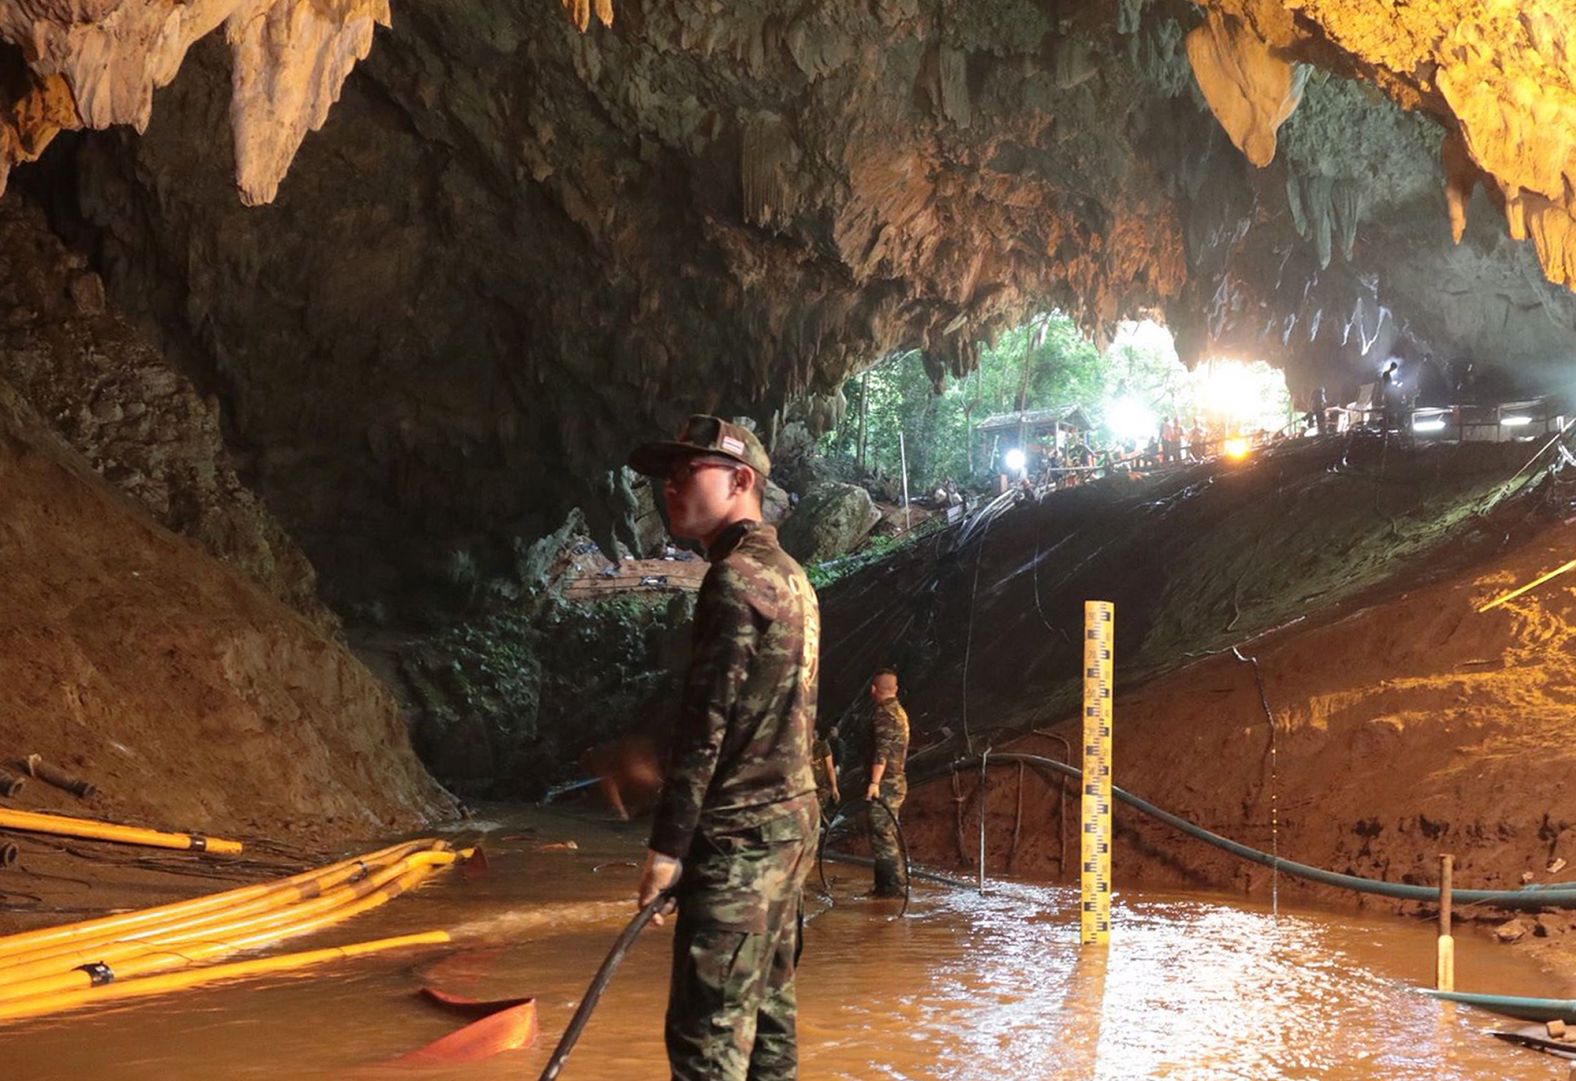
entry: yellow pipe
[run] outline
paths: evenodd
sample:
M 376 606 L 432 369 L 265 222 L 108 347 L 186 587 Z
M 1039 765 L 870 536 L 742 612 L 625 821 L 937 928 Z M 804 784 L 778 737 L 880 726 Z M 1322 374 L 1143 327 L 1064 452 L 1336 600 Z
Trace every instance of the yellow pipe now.
M 117 982 L 90 989 L 63 992 L 18 1002 L 0 1004 L 0 1022 L 59 1012 L 85 1006 L 164 993 L 215 981 L 286 971 L 317 964 L 411 946 L 448 943 L 451 939 L 446 931 L 436 930 L 426 932 L 298 953 L 205 967 L 139 979 L 124 983 Z
M 303 901 L 309 901 L 329 893 L 357 875 L 372 877 L 410 855 L 402 845 L 389 854 L 397 859 L 387 860 L 376 854 L 323 868 L 311 880 L 278 882 L 262 895 L 237 899 L 234 903 L 169 914 L 158 920 L 145 920 L 129 927 L 113 927 L 50 942 L 0 955 L 0 980 L 12 978 L 16 966 L 32 964 L 55 956 L 71 956 L 149 937 L 171 935 L 252 914 L 284 911 Z M 429 850 L 446 850 L 447 842 L 433 841 Z
M 397 844 L 361 857 L 354 857 L 298 874 L 277 882 L 252 885 L 132 912 L 116 914 L 73 923 L 20 932 L 0 938 L 0 957 L 37 949 L 50 943 L 82 941 L 134 928 L 156 925 L 165 920 L 237 904 L 259 897 L 286 893 L 294 887 L 348 867 L 376 862 L 424 846 L 441 845 L 447 843 L 428 839 Z
M 154 972 L 186 966 L 200 960 L 265 945 L 340 922 L 382 904 L 421 883 L 438 867 L 454 863 L 454 853 L 439 853 L 419 853 L 409 859 L 417 861 L 393 880 L 346 904 L 297 919 L 283 927 L 267 927 L 248 935 L 221 940 L 203 939 L 179 939 L 141 944 L 136 954 L 122 959 L 105 973 L 93 971 L 92 966 L 10 982 L 0 988 L 0 1004 L 92 986 L 110 973 L 113 980 L 133 979 Z
M 1572 560 L 1520 587 L 1502 595 L 1478 608 L 1478 613 L 1482 613 L 1518 597 L 1557 576 L 1576 568 L 1576 560 Z
M 119 842 L 171 849 L 205 851 L 221 854 L 239 854 L 244 850 L 241 842 L 191 834 L 171 833 L 141 828 L 116 825 L 93 820 L 0 808 L 0 828 Z
M 327 911 L 365 896 L 418 866 L 447 865 L 455 861 L 454 853 L 429 851 L 412 854 L 353 883 L 336 886 L 311 899 L 286 898 L 284 903 L 275 903 L 275 898 L 262 898 L 237 908 L 197 915 L 182 922 L 143 929 L 118 938 L 54 946 L 0 961 L 0 1001 L 18 996 L 13 989 L 18 983 L 96 963 L 116 965 L 125 959 L 191 941 L 211 942 L 246 930 L 295 921 L 316 913 Z M 345 868 L 339 874 L 353 875 L 355 868 Z

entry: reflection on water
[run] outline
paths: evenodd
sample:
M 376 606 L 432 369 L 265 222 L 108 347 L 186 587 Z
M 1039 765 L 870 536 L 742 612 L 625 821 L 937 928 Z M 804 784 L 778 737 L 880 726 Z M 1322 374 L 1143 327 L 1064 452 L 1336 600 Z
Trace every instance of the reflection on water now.
M 1431 979 L 1435 945 L 1428 926 L 1316 913 L 1271 915 L 1206 898 L 1118 895 L 1108 949 L 1079 949 L 1076 890 L 1005 882 L 986 895 L 918 885 L 908 919 L 892 919 L 892 907 L 850 897 L 867 885 L 868 871 L 835 867 L 837 905 L 809 923 L 800 978 L 802 1077 L 1051 1081 L 1385 1079 L 1551 1078 L 1560 1063 L 1485 1037 L 1493 1017 L 1409 994 L 1403 985 Z M 292 976 L 200 989 L 128 1006 L 0 1027 L 0 1075 L 18 1081 L 95 1076 L 134 1081 L 234 1078 L 534 1078 L 611 940 L 629 915 L 635 870 L 606 864 L 639 851 L 638 831 L 537 816 L 542 836 L 577 839 L 578 850 L 543 852 L 526 842 L 492 845 L 492 875 L 477 879 L 449 876 L 327 935 L 291 944 L 293 949 L 444 926 L 464 943 L 454 950 L 369 959 Z M 620 971 L 563 1075 L 567 1081 L 622 1081 L 665 1076 L 660 1034 L 671 929 L 650 931 Z M 540 1046 L 467 1067 L 390 1071 L 372 1065 L 437 1038 L 453 1023 L 415 999 L 421 983 L 480 998 L 537 994 L 543 1032 Z M 1458 940 L 1458 978 L 1464 988 L 1558 994 L 1532 968 L 1483 942 Z

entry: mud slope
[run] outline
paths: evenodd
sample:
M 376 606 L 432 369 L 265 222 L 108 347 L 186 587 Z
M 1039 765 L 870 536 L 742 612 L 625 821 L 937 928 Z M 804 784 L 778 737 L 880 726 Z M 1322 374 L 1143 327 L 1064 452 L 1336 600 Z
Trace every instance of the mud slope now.
M 453 808 L 416 760 L 394 702 L 368 671 L 294 612 L 186 540 L 170 533 L 110 487 L 48 430 L 6 383 L 0 381 L 0 760 L 36 752 L 89 778 L 101 792 L 86 802 L 33 781 L 11 805 L 117 818 L 173 828 L 317 844 L 408 828 Z
M 1537 883 L 1572 879 L 1569 867 L 1549 872 L 1555 861 L 1576 862 L 1576 813 L 1571 798 L 1576 768 L 1576 582 L 1563 577 L 1490 612 L 1476 612 L 1482 603 L 1567 561 L 1576 542 L 1576 527 L 1562 524 L 1480 565 L 1311 630 L 1291 629 L 1254 644 L 1274 722 L 1275 749 L 1249 666 L 1224 653 L 1118 694 L 1115 706 L 1115 783 L 1174 812 L 1264 850 L 1271 848 L 1272 802 L 1278 805 L 1278 847 L 1284 857 L 1366 877 L 1426 884 L 1437 882 L 1439 852 L 1454 853 L 1461 887 L 1516 888 L 1527 873 Z M 1142 882 L 1267 893 L 1270 876 L 1118 806 L 1115 865 L 1118 884 Z M 1064 836 L 1068 875 L 1076 874 L 1078 835 L 1072 822 L 1059 834 L 1057 799 L 1032 773 L 1026 778 L 1016 871 L 1057 877 Z M 911 833 L 918 852 L 942 862 L 958 862 L 957 819 L 949 784 L 940 780 L 914 797 Z M 992 869 L 1004 868 L 1018 811 L 1015 767 L 992 771 L 988 817 Z M 1352 903 L 1352 895 L 1308 887 L 1282 876 L 1281 898 Z M 1564 915 L 1544 915 L 1530 937 L 1550 942 L 1574 922 Z M 1060 742 L 1033 735 L 1010 746 L 1063 757 Z M 978 820 L 971 802 L 962 827 L 972 843 Z M 1056 728 L 1078 747 L 1076 720 Z M 966 798 L 974 793 L 973 773 L 959 779 Z M 1077 817 L 1077 793 L 1069 794 L 1069 818 Z
M 1499 608 L 1479 614 L 1481 604 L 1570 560 L 1576 527 L 1549 515 L 1565 504 L 1555 484 L 1479 518 L 1469 512 L 1509 474 L 1486 448 L 1390 456 L 1384 487 L 1376 487 L 1377 461 L 1334 463 L 1357 477 L 1317 469 L 1319 448 L 1298 448 L 1271 485 L 1244 472 L 1218 476 L 1183 519 L 1175 508 L 1146 517 L 1147 497 L 1112 501 L 1080 520 L 1118 555 L 1093 557 L 1068 586 L 1041 598 L 1054 623 L 1073 633 L 1075 596 L 1118 598 L 1118 671 L 1130 673 L 1115 699 L 1115 783 L 1225 835 L 1301 862 L 1393 881 L 1436 883 L 1439 852 L 1455 853 L 1460 887 L 1507 888 L 1574 877 L 1554 861 L 1576 862 L 1576 813 L 1569 800 L 1576 761 L 1576 577 L 1561 577 Z M 1071 680 L 1035 677 L 1046 668 L 1077 675 L 1060 635 L 1011 616 L 1016 609 L 1036 616 L 1022 544 L 1034 512 L 1024 509 L 1021 524 L 1004 518 L 993 532 L 1001 556 L 983 562 L 970 681 L 974 743 L 1065 757 L 1061 739 L 982 731 L 994 719 L 1032 720 L 1079 746 Z M 1051 877 L 1077 874 L 1077 793 L 1069 791 L 1064 825 L 1056 786 L 1004 764 L 988 784 L 988 868 Z M 1234 860 L 1117 805 L 1116 882 L 1268 893 L 1270 872 Z M 917 765 L 943 774 L 911 796 L 908 832 L 919 859 L 972 866 L 978 818 L 975 771 L 950 780 L 941 753 Z M 916 667 L 905 698 L 930 729 L 950 720 L 961 663 Z M 1303 886 L 1282 876 L 1282 900 L 1353 903 L 1353 895 Z M 1553 943 L 1574 921 L 1554 914 L 1527 919 L 1528 941 Z M 1249 665 L 1220 650 L 1233 641 L 1258 660 L 1274 725 L 1274 739 Z M 1531 453 L 1524 447 L 1503 452 L 1516 465 Z M 966 613 L 951 613 L 942 625 L 967 624 Z M 1499 914 L 1468 911 L 1467 918 L 1502 920 Z M 1070 499 L 1062 521 L 1079 517 Z M 973 573 L 969 547 L 960 562 Z
M 1118 679 L 1125 684 L 1174 667 L 1205 651 L 1223 649 L 1293 620 L 1323 620 L 1354 598 L 1377 599 L 1419 578 L 1490 554 L 1506 537 L 1505 515 L 1477 515 L 1532 452 L 1524 445 L 1433 447 L 1411 452 L 1335 437 L 1290 443 L 1239 465 L 1209 463 L 1149 478 L 1118 477 L 1043 497 L 962 531 L 954 530 L 823 591 L 824 635 L 822 709 L 836 712 L 858 699 L 870 671 L 886 663 L 900 669 L 916 726 L 925 733 L 946 727 L 978 744 L 992 731 L 1054 720 L 1075 704 L 1083 602 L 1092 597 L 1116 602 Z

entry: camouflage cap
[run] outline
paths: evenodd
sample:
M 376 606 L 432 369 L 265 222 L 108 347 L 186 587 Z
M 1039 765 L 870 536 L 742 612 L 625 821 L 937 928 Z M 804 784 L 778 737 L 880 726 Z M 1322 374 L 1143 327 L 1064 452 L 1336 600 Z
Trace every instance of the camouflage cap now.
M 667 476 L 675 459 L 704 454 L 712 454 L 733 459 L 752 468 L 763 478 L 770 475 L 770 460 L 758 438 L 749 430 L 711 415 L 697 414 L 691 416 L 674 441 L 652 442 L 637 447 L 628 458 L 628 467 L 639 473 L 656 477 Z

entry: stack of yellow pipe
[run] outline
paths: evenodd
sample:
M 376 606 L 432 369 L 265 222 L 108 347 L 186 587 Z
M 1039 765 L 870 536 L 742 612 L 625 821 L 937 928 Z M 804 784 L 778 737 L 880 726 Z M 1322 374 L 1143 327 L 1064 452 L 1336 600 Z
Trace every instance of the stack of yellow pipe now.
M 242 854 L 243 846 L 241 842 L 195 834 L 173 833 L 67 816 L 0 808 L 0 828 L 164 848 L 234 855 Z
M 449 941 L 447 933 L 440 931 L 236 963 L 193 967 L 196 963 L 320 929 L 362 913 L 416 886 L 435 871 L 471 854 L 469 849 L 456 854 L 446 842 L 431 839 L 407 842 L 271 883 L 255 885 L 144 910 L 0 937 L 0 1022 L 187 987 L 214 980 L 281 970 L 402 946 Z

